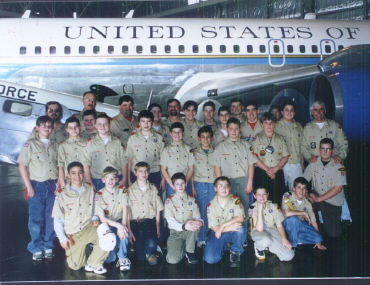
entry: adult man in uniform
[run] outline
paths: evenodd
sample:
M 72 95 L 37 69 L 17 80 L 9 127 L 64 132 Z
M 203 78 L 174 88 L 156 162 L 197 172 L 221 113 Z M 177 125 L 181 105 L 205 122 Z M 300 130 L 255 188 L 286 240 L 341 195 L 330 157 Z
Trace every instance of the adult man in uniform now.
M 240 123 L 244 122 L 245 119 L 243 115 L 243 109 L 242 104 L 240 99 L 236 98 L 235 98 L 231 100 L 231 108 L 230 106 L 231 115 L 234 119 L 235 118 L 239 119 Z
M 82 111 L 80 113 L 73 115 L 79 119 L 81 126 L 82 129 L 85 129 L 85 127 L 83 123 L 83 113 L 86 111 L 93 111 L 97 113 L 96 114 L 96 116 L 100 114 L 100 112 L 96 112 L 96 110 L 95 111 L 96 103 L 96 95 L 91 91 L 87 91 L 83 93 L 82 101 L 84 106 Z
M 178 122 L 180 122 L 180 116 L 181 102 L 176 99 L 169 99 L 167 102 L 167 107 L 168 117 L 166 121 L 168 127 L 170 127 L 173 123 Z

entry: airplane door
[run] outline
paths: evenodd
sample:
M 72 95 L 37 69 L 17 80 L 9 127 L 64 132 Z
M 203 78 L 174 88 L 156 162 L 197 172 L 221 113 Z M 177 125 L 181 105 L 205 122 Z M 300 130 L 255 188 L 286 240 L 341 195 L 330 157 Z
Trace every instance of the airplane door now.
M 268 43 L 268 61 L 270 66 L 275 67 L 280 67 L 285 65 L 285 59 L 284 42 L 280 39 L 270 39 Z
M 335 42 L 333 40 L 329 39 L 324 39 L 320 41 L 320 55 L 322 60 L 324 56 L 327 56 L 331 54 L 336 51 L 336 49 Z

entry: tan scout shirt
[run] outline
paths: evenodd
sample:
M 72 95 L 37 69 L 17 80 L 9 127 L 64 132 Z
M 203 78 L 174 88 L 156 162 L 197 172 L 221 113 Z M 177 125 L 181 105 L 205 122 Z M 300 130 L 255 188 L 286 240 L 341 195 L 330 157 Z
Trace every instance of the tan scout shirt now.
M 86 146 L 88 141 L 80 137 L 77 141 L 72 140 L 74 139 L 69 138 L 65 141 L 59 145 L 58 154 L 58 167 L 63 167 L 65 171 L 65 175 L 69 174 L 68 173 L 67 168 L 68 164 L 74 161 L 82 162 L 83 160 L 83 150 Z
M 196 119 L 192 125 L 190 125 L 186 124 L 185 119 L 181 119 L 181 122 L 184 126 L 184 134 L 183 141 L 193 149 L 199 146 L 198 137 L 198 130 L 204 125 L 201 121 L 197 120 Z
M 290 154 L 287 150 L 287 146 L 285 142 L 283 137 L 276 133 L 273 134 L 271 141 L 268 139 L 264 132 L 257 134 L 255 141 L 252 143 L 253 151 L 259 158 L 267 167 L 275 167 L 279 163 L 281 159 Z M 270 144 L 274 150 L 272 154 L 267 152 L 266 148 Z
M 348 142 L 346 137 L 340 125 L 336 122 L 332 120 L 326 119 L 324 126 L 320 129 L 314 121 L 307 123 L 303 130 L 303 134 L 302 151 L 303 155 L 306 160 L 313 156 L 320 156 L 319 150 L 320 144 L 321 139 L 326 138 L 331 138 L 334 142 L 334 155 L 338 155 L 343 161 L 346 157 L 348 152 Z
M 191 151 L 191 147 L 183 143 L 181 144 L 176 144 L 172 143 L 166 147 L 162 150 L 160 161 L 160 165 L 166 166 L 169 174 L 172 178 L 172 175 L 178 172 L 182 172 L 185 176 L 188 171 L 189 166 L 194 165 L 195 161 L 193 153 Z
M 60 143 L 68 139 L 68 135 L 65 130 L 65 125 L 61 123 L 57 128 L 50 133 L 49 138 L 49 139 L 54 141 L 58 143 Z M 37 133 L 35 128 L 34 128 L 31 133 L 28 139 L 32 139 L 36 138 Z
M 247 177 L 248 175 L 248 170 L 251 165 L 257 162 L 256 157 L 252 154 L 251 147 L 249 143 L 243 140 L 238 140 L 234 142 L 228 138 L 217 146 L 214 152 L 212 161 L 211 162 L 212 165 L 221 167 L 222 175 L 232 178 Z
M 108 166 L 114 167 L 118 171 L 118 175 L 122 174 L 121 171 L 121 166 L 127 164 L 127 159 L 123 148 L 119 139 L 111 135 L 109 139 L 107 144 L 105 145 L 102 139 L 97 134 L 96 136 L 88 140 L 87 145 L 84 149 L 83 154 L 83 162 L 81 163 L 88 165 L 90 169 L 92 177 L 99 180 L 102 176 L 103 170 Z
M 190 196 L 185 193 L 182 197 L 176 193 L 174 195 L 170 195 L 165 202 L 165 206 L 164 217 L 167 219 L 171 217 L 175 219 L 179 223 L 183 224 L 187 221 L 193 219 L 200 219 L 200 214 L 199 209 L 196 202 L 194 198 Z
M 270 202 L 272 201 L 267 201 L 266 204 L 265 208 L 263 210 L 263 217 L 264 225 L 271 228 L 276 227 L 277 223 L 282 223 L 284 219 L 284 217 L 281 210 L 278 208 L 277 204 Z M 253 206 L 252 215 L 253 223 L 254 227 L 256 226 L 257 218 L 257 202 L 255 202 L 251 205 L 251 209 Z
M 200 182 L 213 183 L 216 178 L 213 165 L 211 163 L 212 159 L 213 161 L 214 150 L 211 146 L 207 154 L 201 147 L 197 147 L 193 152 L 195 160 L 194 169 L 194 181 Z
M 145 137 L 140 130 L 131 135 L 127 142 L 126 155 L 128 158 L 132 158 L 132 165 L 131 170 L 133 173 L 136 163 L 143 161 L 147 162 L 149 164 L 151 173 L 158 172 L 160 171 L 160 155 L 163 150 L 164 146 L 164 140 L 162 136 L 156 132 L 152 131 L 150 135 L 146 139 Z
M 342 186 L 347 185 L 346 180 L 345 169 L 343 165 L 334 163 L 333 158 L 325 167 L 320 158 L 314 163 L 310 163 L 307 167 L 304 172 L 304 176 L 309 182 L 312 181 L 313 188 L 320 196 L 324 194 L 329 191 L 332 187 L 337 186 Z M 331 198 L 324 201 L 328 203 L 337 206 L 342 206 L 344 202 L 344 193 L 343 188 L 340 192 Z
M 17 162 L 27 167 L 29 175 L 30 180 L 32 180 L 40 182 L 44 181 L 57 179 L 58 175 L 57 162 L 58 146 L 56 142 L 50 140 L 47 149 L 45 146 L 39 139 L 38 135 L 37 133 L 36 138 L 28 140 L 24 145 L 18 158 Z
M 253 130 L 246 120 L 245 122 L 241 123 L 241 133 L 242 137 L 246 140 L 251 144 L 255 139 L 256 135 L 262 131 L 264 131 L 263 130 L 259 121 L 258 120 Z
M 228 137 L 226 132 L 226 136 L 221 130 L 221 127 L 218 127 L 214 132 L 213 140 L 212 143 L 213 147 L 215 147 L 221 142 L 227 139 Z
M 52 217 L 55 219 L 62 219 L 64 222 L 64 229 L 66 234 L 74 234 L 80 231 L 86 227 L 90 223 L 93 216 L 94 206 L 94 195 L 95 193 L 92 186 L 86 183 L 83 183 L 82 188 L 80 194 L 70 188 L 72 187 L 68 183 L 63 191 L 59 190 L 56 196 L 52 213 Z
M 123 186 L 115 186 L 112 192 L 106 189 L 105 187 L 97 192 L 95 196 L 95 215 L 102 215 L 106 217 L 111 220 L 116 221 L 122 219 L 123 209 L 128 206 L 128 189 Z
M 218 226 L 224 223 L 229 221 L 235 217 L 240 216 L 245 216 L 244 209 L 239 198 L 235 195 L 229 194 L 228 199 L 224 207 L 219 204 L 217 196 L 215 196 L 207 206 L 208 227 L 211 228 Z
M 80 134 L 79 134 L 81 138 L 83 138 L 87 140 L 88 139 L 93 137 L 98 133 L 96 132 L 90 132 L 85 129 L 86 130 L 82 130 L 81 128 Z
M 165 145 L 167 145 L 171 143 L 172 141 L 172 137 L 171 139 L 169 128 L 165 122 L 161 121 L 159 126 L 156 129 L 153 125 L 152 129 L 157 133 L 163 136 L 163 137 L 165 141 Z
M 292 164 L 297 164 L 301 162 L 301 155 L 302 153 L 301 148 L 303 136 L 303 129 L 300 123 L 295 121 L 291 123 L 291 129 L 283 120 L 279 120 L 275 128 L 275 132 L 283 137 L 286 144 L 287 145 L 287 149 L 290 155 L 287 163 Z
M 164 209 L 162 202 L 157 189 L 153 184 L 147 183 L 147 189 L 143 192 L 139 187 L 137 181 L 131 185 L 128 190 L 129 192 L 128 196 L 131 213 L 131 220 L 144 219 L 151 219 L 156 217 L 157 213 Z
M 132 132 L 137 130 L 136 129 L 138 124 L 137 118 L 133 116 L 131 122 L 124 117 L 120 112 L 117 116 L 113 117 L 113 118 L 110 123 L 110 129 L 113 135 L 120 138 L 120 139 L 122 143 L 126 148 L 127 142 Z
M 303 198 L 303 199 L 300 204 L 298 201 L 299 201 L 294 192 L 290 193 L 291 192 L 285 192 L 283 196 L 282 203 L 281 207 L 284 211 L 288 209 L 292 210 L 305 212 L 309 215 L 310 219 L 312 222 L 316 222 L 316 218 L 312 208 L 312 206 L 310 202 L 307 198 Z M 304 216 L 297 216 L 302 220 L 304 220 Z

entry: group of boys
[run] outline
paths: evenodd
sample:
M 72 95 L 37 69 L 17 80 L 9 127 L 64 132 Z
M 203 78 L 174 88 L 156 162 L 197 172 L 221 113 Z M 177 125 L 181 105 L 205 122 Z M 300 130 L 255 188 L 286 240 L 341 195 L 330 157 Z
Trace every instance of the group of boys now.
M 96 114 L 94 102 L 78 116 L 68 118 L 63 126 L 54 116 L 48 116 L 48 107 L 62 107 L 54 102 L 46 107 L 47 115 L 38 117 L 34 133 L 24 146 L 18 160 L 20 173 L 25 184 L 29 207 L 29 229 L 32 241 L 27 246 L 36 261 L 53 258 L 55 235 L 66 253 L 68 266 L 75 271 L 84 266 L 86 271 L 102 274 L 107 272 L 103 264 L 117 261 L 117 265 L 122 271 L 130 269 L 131 263 L 128 257 L 128 244 L 133 242 L 136 260 L 146 260 L 151 265 L 158 264 L 158 244 L 167 240 L 167 263 L 177 264 L 185 257 L 189 264 L 199 263 L 195 254 L 196 244 L 204 249 L 204 261 L 211 264 L 219 262 L 229 243 L 231 267 L 240 267 L 240 257 L 247 243 L 248 225 L 258 261 L 264 260 L 267 249 L 284 261 L 290 261 L 294 256 L 293 247 L 303 244 L 314 244 L 317 249 L 325 250 L 311 203 L 318 206 L 323 218 L 325 233 L 330 236 L 339 236 L 341 232 L 340 220 L 341 208 L 344 202 L 345 169 L 341 163 L 346 154 L 346 146 L 337 146 L 334 154 L 334 141 L 328 137 L 341 136 L 339 128 L 326 130 L 328 123 L 337 127 L 335 122 L 325 119 L 325 110 L 316 110 L 326 106 L 320 102 L 313 103 L 312 115 L 319 114 L 322 120 L 303 128 L 294 119 L 295 112 L 294 103 L 286 102 L 281 110 L 282 118 L 276 125 L 274 116 L 265 112 L 258 122 L 258 106 L 252 101 L 245 106 L 246 119 L 242 123 L 241 102 L 235 99 L 231 106 L 232 113 L 225 105 L 218 109 L 218 124 L 214 118 L 217 110 L 212 100 L 203 105 L 204 122 L 196 120 L 198 104 L 189 100 L 183 105 L 184 118 L 180 117 L 181 103 L 175 99 L 168 100 L 168 120 L 162 120 L 162 107 L 155 103 L 139 113 L 137 120 L 132 114 L 135 101 L 127 94 L 119 99 L 120 114 L 111 119 L 104 113 Z M 81 125 L 79 117 L 83 120 L 86 113 L 94 119 L 93 128 L 87 129 L 88 124 Z M 93 244 L 93 249 L 87 260 L 85 251 L 87 244 Z M 52 139 L 53 134 L 65 132 L 63 140 Z M 312 181 L 314 192 L 308 195 L 308 181 Z M 114 241 L 108 241 L 107 236 L 114 233 L 116 237 Z M 304 158 L 310 163 L 303 173 Z M 292 192 L 285 192 L 285 183 Z M 88 91 L 84 98 L 92 95 Z M 267 200 L 270 193 L 272 201 Z M 58 122 L 58 129 L 53 125 Z

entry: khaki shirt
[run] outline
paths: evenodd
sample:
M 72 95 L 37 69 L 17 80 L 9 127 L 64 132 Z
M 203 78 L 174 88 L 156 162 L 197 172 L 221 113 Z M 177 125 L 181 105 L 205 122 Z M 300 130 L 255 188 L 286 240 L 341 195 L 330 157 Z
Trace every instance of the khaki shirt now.
M 225 136 L 224 134 L 221 130 L 221 127 L 217 128 L 214 132 L 213 140 L 212 143 L 213 147 L 216 147 L 220 142 L 224 141 L 228 138 L 227 133 Z
M 191 147 L 183 143 L 177 144 L 171 143 L 170 145 L 166 146 L 163 150 L 161 154 L 160 163 L 161 166 L 166 166 L 169 174 L 172 178 L 172 175 L 178 172 L 181 172 L 186 175 L 188 171 L 189 166 L 194 165 L 195 161 L 193 153 L 191 151 Z
M 342 186 L 347 185 L 346 180 L 345 167 L 341 164 L 335 164 L 333 158 L 325 167 L 320 158 L 314 163 L 310 163 L 307 167 L 304 172 L 304 176 L 309 182 L 312 181 L 313 188 L 320 196 L 324 194 L 329 191 L 332 187 L 337 186 Z M 344 202 L 344 193 L 343 188 L 340 192 L 331 198 L 324 201 L 328 203 L 337 206 L 342 206 Z
M 181 122 L 184 126 L 184 132 L 183 141 L 193 149 L 199 146 L 198 135 L 198 130 L 204 125 L 201 121 L 197 120 L 194 121 L 192 125 L 190 125 L 186 124 L 185 119 L 181 119 Z
M 120 112 L 117 116 L 113 117 L 113 118 L 110 123 L 110 129 L 113 135 L 120 138 L 120 139 L 122 143 L 126 148 L 127 142 L 132 132 L 135 131 L 138 126 L 138 122 L 136 117 L 133 116 L 131 122 L 124 117 Z
M 193 152 L 195 160 L 194 169 L 194 181 L 200 182 L 213 183 L 216 178 L 213 165 L 211 164 L 211 160 L 213 160 L 214 150 L 211 146 L 207 154 L 201 147 L 197 147 Z
M 270 202 L 272 201 L 267 201 L 264 209 L 263 210 L 263 217 L 264 225 L 271 228 L 276 227 L 276 225 L 283 222 L 284 218 L 284 217 L 281 210 L 279 209 L 277 204 Z M 257 202 L 254 202 L 251 206 L 252 210 L 252 214 L 253 224 L 254 228 L 256 226 L 257 218 Z
M 139 187 L 137 181 L 131 185 L 128 190 L 128 194 L 129 202 L 131 213 L 131 220 L 144 219 L 151 219 L 156 217 L 157 213 L 163 210 L 164 208 L 158 191 L 154 185 L 148 182 L 147 183 L 147 189 L 143 192 Z
M 140 130 L 135 133 L 131 135 L 127 142 L 126 155 L 128 158 L 132 158 L 132 165 L 131 170 L 133 173 L 136 163 L 143 161 L 147 162 L 149 164 L 151 173 L 160 171 L 160 155 L 163 150 L 164 146 L 164 140 L 162 136 L 156 132 L 152 131 L 150 135 L 146 139 Z
M 217 196 L 214 197 L 207 206 L 208 227 L 211 228 L 218 226 L 238 216 L 245 216 L 244 209 L 242 204 L 239 198 L 235 195 L 229 194 L 227 197 L 227 201 L 224 207 L 219 204 Z
M 57 142 L 50 140 L 47 148 L 39 139 L 38 134 L 36 134 L 36 138 L 28 140 L 24 145 L 18 158 L 17 162 L 27 167 L 29 175 L 29 179 L 40 182 L 44 181 L 57 179 L 58 175 L 57 163 L 58 147 Z
M 65 141 L 59 145 L 58 154 L 58 167 L 63 167 L 65 171 L 65 175 L 69 174 L 68 173 L 67 168 L 69 163 L 73 162 L 74 161 L 82 162 L 83 160 L 83 150 L 86 146 L 88 141 L 80 137 L 77 141 L 72 140 L 74 139 L 69 138 Z
M 86 227 L 90 223 L 93 216 L 94 202 L 94 195 L 95 193 L 92 186 L 86 183 L 82 183 L 82 188 L 80 194 L 73 190 L 71 188 L 70 184 L 67 184 L 65 190 L 58 190 L 55 200 L 52 215 L 53 219 L 62 219 L 64 222 L 64 229 L 66 234 L 74 234 L 80 231 Z
M 304 197 L 300 204 L 298 199 L 294 192 L 290 193 L 291 192 L 285 192 L 283 196 L 282 203 L 281 207 L 284 211 L 288 209 L 296 211 L 300 211 L 305 212 L 309 215 L 311 222 L 316 222 L 316 218 L 311 204 L 309 200 L 308 199 Z M 304 216 L 296 216 L 302 220 L 304 220 Z
M 301 148 L 303 136 L 303 129 L 300 123 L 296 122 L 295 121 L 291 123 L 291 129 L 283 120 L 279 120 L 275 128 L 275 132 L 283 137 L 285 142 L 287 146 L 287 149 L 290 155 L 287 163 L 292 164 L 296 164 L 301 162 Z
M 90 132 L 85 129 L 83 130 L 81 129 L 79 136 L 82 138 L 86 139 L 86 140 L 93 137 L 98 133 L 96 132 Z
M 302 151 L 303 155 L 306 160 L 313 156 L 320 156 L 319 150 L 320 144 L 321 139 L 326 138 L 331 138 L 334 142 L 334 155 L 338 155 L 343 161 L 346 157 L 348 152 L 348 142 L 346 137 L 340 125 L 336 122 L 332 120 L 326 119 L 324 126 L 320 129 L 314 121 L 307 123 L 303 130 L 303 134 Z
M 267 152 L 265 149 L 269 144 L 269 140 L 264 132 L 257 134 L 255 141 L 252 143 L 253 151 L 259 158 L 267 167 L 275 167 L 280 161 L 284 157 L 289 155 L 286 144 L 283 137 L 276 133 L 273 134 L 270 144 L 274 150 L 272 154 Z
M 116 221 L 122 219 L 123 209 L 128 206 L 128 189 L 123 186 L 115 186 L 112 192 L 106 189 L 105 187 L 97 192 L 95 196 L 95 215 L 102 215 L 111 220 Z
M 89 166 L 92 177 L 99 180 L 102 176 L 103 170 L 108 166 L 114 167 L 118 171 L 118 175 L 122 175 L 121 168 L 123 165 L 127 164 L 127 159 L 122 145 L 119 139 L 111 135 L 109 138 L 108 143 L 105 145 L 102 139 L 97 135 L 87 141 L 87 145 L 84 149 L 83 154 L 83 161 L 82 163 Z
M 263 129 L 259 121 L 258 120 L 253 130 L 246 120 L 242 123 L 241 124 L 241 134 L 243 138 L 251 144 L 254 141 L 257 134 L 263 131 Z
M 153 131 L 157 132 L 159 134 L 163 137 L 165 141 L 165 145 L 167 145 L 171 143 L 172 141 L 172 137 L 170 135 L 169 127 L 167 125 L 164 121 L 161 121 L 158 129 L 156 129 L 153 127 L 152 126 Z
M 217 146 L 214 152 L 213 158 L 211 162 L 212 166 L 217 166 L 221 168 L 222 175 L 226 176 L 230 178 L 248 177 L 248 171 L 249 167 L 253 167 L 253 164 L 257 162 L 256 157 L 252 154 L 251 147 L 249 143 L 243 140 L 238 140 L 234 142 L 228 138 Z
M 169 217 L 173 217 L 177 222 L 182 223 L 182 224 L 189 220 L 194 219 L 200 219 L 200 214 L 198 206 L 195 199 L 185 193 L 182 197 L 176 193 L 174 195 L 170 195 L 165 202 L 164 210 L 164 216 L 167 220 Z
M 65 130 L 65 125 L 61 123 L 57 128 L 50 133 L 49 138 L 49 139 L 54 141 L 58 143 L 60 143 L 68 139 L 68 135 Z M 36 138 L 37 133 L 35 127 L 28 138 L 29 139 L 27 140 Z

